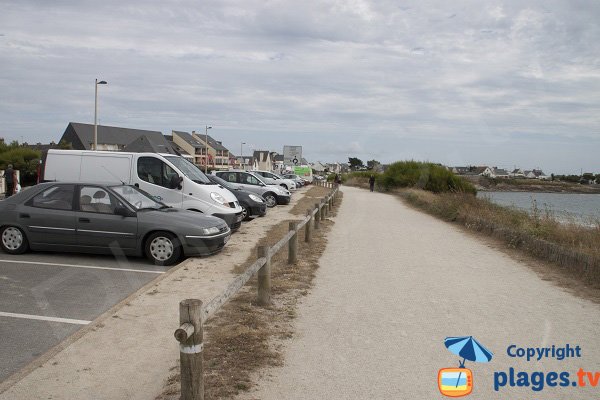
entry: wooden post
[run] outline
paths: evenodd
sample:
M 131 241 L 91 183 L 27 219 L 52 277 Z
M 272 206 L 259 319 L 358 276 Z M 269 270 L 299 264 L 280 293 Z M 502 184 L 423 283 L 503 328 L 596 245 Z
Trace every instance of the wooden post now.
M 319 207 L 319 203 L 315 203 L 315 209 L 317 210 L 315 215 L 314 218 L 314 229 L 317 230 L 319 229 L 320 222 L 321 216 Z
M 288 243 L 288 264 L 295 264 L 297 261 L 297 250 L 298 246 L 297 233 L 297 222 L 293 221 L 289 221 L 289 231 L 294 233 L 290 239 Z
M 312 213 L 310 209 L 308 209 L 306 213 L 308 220 L 306 224 L 305 225 L 305 241 L 306 243 L 310 243 L 312 239 L 312 236 L 311 223 L 313 219 L 312 217 Z
M 322 199 L 321 202 L 321 221 L 324 221 L 326 218 L 326 209 L 324 203 L 324 199 Z
M 258 258 L 265 257 L 267 262 L 258 270 L 257 278 L 258 276 L 258 304 L 264 306 L 270 304 L 271 290 L 271 260 L 269 254 L 269 250 L 268 246 L 258 246 Z
M 180 354 L 181 400 L 204 400 L 203 365 L 203 338 L 202 315 L 202 301 L 195 299 L 187 299 L 180 302 L 179 306 L 180 328 L 175 331 L 175 337 L 180 343 Z

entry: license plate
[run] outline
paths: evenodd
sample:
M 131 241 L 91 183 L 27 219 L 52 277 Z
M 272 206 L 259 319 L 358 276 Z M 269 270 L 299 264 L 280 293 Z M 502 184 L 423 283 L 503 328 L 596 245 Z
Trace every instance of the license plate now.
M 224 240 L 224 244 L 225 244 L 229 241 L 230 237 L 230 235 L 229 235 L 225 237 Z

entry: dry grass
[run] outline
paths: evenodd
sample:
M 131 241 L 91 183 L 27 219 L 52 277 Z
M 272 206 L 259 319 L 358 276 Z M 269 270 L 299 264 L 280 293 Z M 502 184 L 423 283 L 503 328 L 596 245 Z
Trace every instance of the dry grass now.
M 204 371 L 205 375 L 205 400 L 231 398 L 242 391 L 246 391 L 253 387 L 252 376 L 262 368 L 281 365 L 282 360 L 281 347 L 282 341 L 293 337 L 297 303 L 299 299 L 309 293 L 318 265 L 318 261 L 326 246 L 326 236 L 330 229 L 332 221 L 322 221 L 320 230 L 313 230 L 313 239 L 310 247 L 305 243 L 304 228 L 298 234 L 298 262 L 293 265 L 287 265 L 287 245 L 272 258 L 272 304 L 267 307 L 256 306 L 256 276 L 205 325 Z M 297 215 L 302 215 L 329 190 L 313 186 L 291 212 Z M 162 400 L 173 400 L 179 398 L 179 366 L 173 368 L 162 395 L 156 398 Z M 284 221 L 271 229 L 266 236 L 259 241 L 258 245 L 274 245 L 289 231 L 289 221 Z M 253 256 L 247 260 L 243 269 L 252 264 L 257 257 Z M 340 203 L 339 201 L 333 211 L 334 216 Z

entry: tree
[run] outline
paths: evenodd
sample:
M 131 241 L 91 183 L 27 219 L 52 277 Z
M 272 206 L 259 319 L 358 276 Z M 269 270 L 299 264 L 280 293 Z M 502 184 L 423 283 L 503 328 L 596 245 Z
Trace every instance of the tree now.
M 349 163 L 348 161 L 351 170 L 356 170 L 362 167 L 364 167 L 363 161 L 355 157 L 349 157 Z
M 372 170 L 376 168 L 380 163 L 379 161 L 372 159 L 374 160 L 367 161 L 367 168 L 368 170 Z

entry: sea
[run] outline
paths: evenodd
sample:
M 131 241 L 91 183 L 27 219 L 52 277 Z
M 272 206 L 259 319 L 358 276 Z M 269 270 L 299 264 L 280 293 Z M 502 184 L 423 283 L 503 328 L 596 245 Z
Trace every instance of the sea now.
M 526 211 L 532 214 L 535 206 L 541 215 L 549 215 L 559 221 L 565 223 L 574 223 L 586 226 L 600 226 L 600 194 L 556 193 L 524 192 L 507 192 L 479 191 L 477 197 L 486 198 L 499 205 L 515 208 Z

